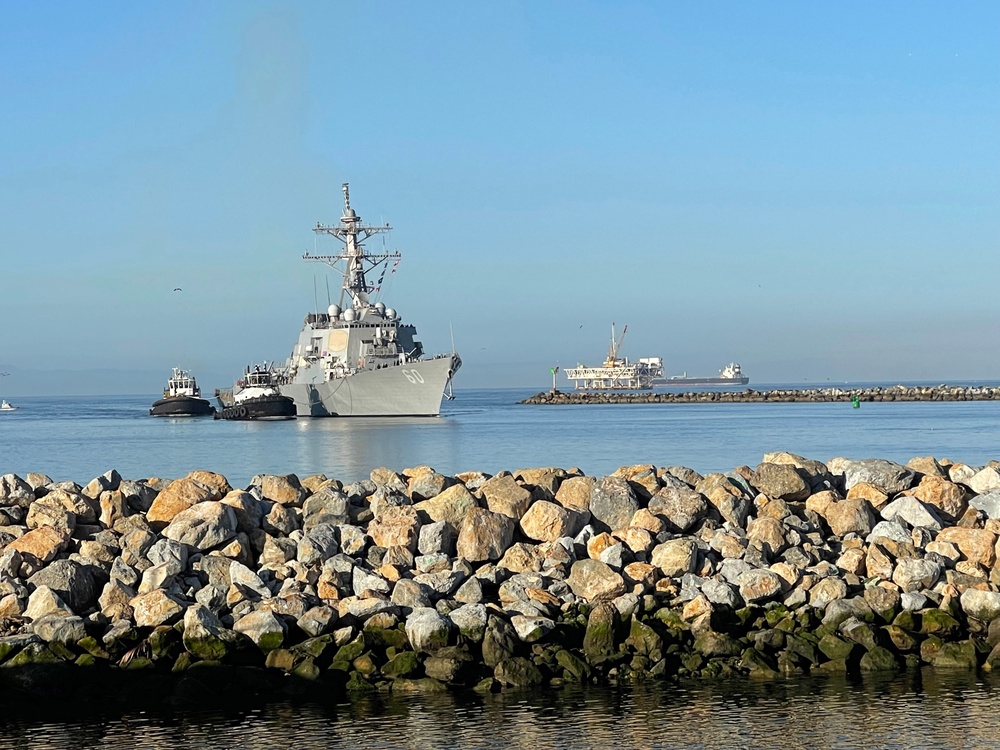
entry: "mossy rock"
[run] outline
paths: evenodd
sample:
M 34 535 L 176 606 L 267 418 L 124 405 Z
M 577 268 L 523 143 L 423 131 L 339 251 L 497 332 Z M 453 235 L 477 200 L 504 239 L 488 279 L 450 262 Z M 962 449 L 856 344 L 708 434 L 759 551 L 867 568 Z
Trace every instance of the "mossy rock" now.
M 740 664 L 742 668 L 748 671 L 750 676 L 756 678 L 768 678 L 780 676 L 776 662 L 765 655 L 752 648 L 746 648 L 741 656 Z
M 392 693 L 422 694 L 427 693 L 444 693 L 449 690 L 444 684 L 430 678 L 421 678 L 417 679 L 401 678 L 392 682 L 390 689 Z
M 776 662 L 778 671 L 785 676 L 796 676 L 805 674 L 805 668 L 803 667 L 801 657 L 788 651 L 784 651 L 778 654 Z
M 827 634 L 822 637 L 818 645 L 819 650 L 831 661 L 838 660 L 846 660 L 850 658 L 857 646 L 854 642 L 848 641 L 831 634 Z
M 179 636 L 178 632 L 171 626 L 157 626 L 150 634 L 147 639 L 149 645 L 151 657 L 154 661 L 161 659 L 171 659 L 180 651 L 178 647 L 182 640 Z
M 670 608 L 665 607 L 656 611 L 653 617 L 671 630 L 679 632 L 685 632 L 690 630 L 688 624 L 681 618 L 680 613 Z
M 286 649 L 273 649 L 267 653 L 265 660 L 265 667 L 275 669 L 279 669 L 285 672 L 291 672 L 294 667 L 296 660 L 296 655 L 292 652 Z
M 663 639 L 653 628 L 633 617 L 630 628 L 630 633 L 625 642 L 638 653 L 657 660 L 662 657 Z
M 378 670 L 370 653 L 364 653 L 352 662 L 352 666 L 353 670 L 367 678 L 372 677 Z
M 694 647 L 700 654 L 709 658 L 716 657 L 736 656 L 740 655 L 745 647 L 739 640 L 725 633 L 710 632 L 701 635 L 695 640 Z
M 77 642 L 77 646 L 97 659 L 109 660 L 110 656 L 99 641 L 91 636 L 86 636 Z M 4 658 L 0 656 L 0 662 Z
M 704 663 L 704 659 L 701 654 L 695 653 L 689 653 L 681 656 L 681 663 L 685 669 L 691 672 L 696 672 L 700 670 Z
M 871 672 L 898 671 L 899 667 L 899 663 L 897 657 L 892 652 L 885 648 L 879 646 L 875 646 L 866 652 L 861 658 L 859 667 L 862 672 Z
M 800 627 L 795 617 L 788 616 L 783 618 L 773 626 L 775 629 L 787 633 L 794 633 Z
M 171 671 L 177 673 L 187 671 L 194 662 L 194 658 L 187 652 L 185 651 L 180 653 L 175 660 Z
M 756 621 L 761 615 L 762 610 L 760 608 L 752 606 L 748 606 L 735 610 L 734 614 L 744 628 L 748 627 Z
M 789 635 L 786 639 L 786 651 L 797 656 L 811 664 L 815 664 L 820 661 L 819 652 L 815 644 L 806 639 L 796 635 Z
M 338 671 L 348 672 L 351 668 L 351 663 L 363 653 L 365 648 L 364 636 L 360 634 L 351 641 L 340 648 L 335 655 L 331 664 L 330 669 Z
M 778 624 L 787 618 L 791 615 L 790 611 L 783 605 L 777 605 L 766 610 L 764 616 L 768 627 L 775 628 L 779 625 Z
M 590 667 L 586 662 L 575 655 L 567 649 L 561 649 L 555 653 L 555 660 L 565 671 L 569 678 L 579 682 L 587 681 L 592 673 Z
M 594 608 L 589 617 L 583 641 L 583 653 L 588 662 L 595 665 L 603 662 L 616 653 L 616 631 L 620 624 L 620 617 L 617 609 L 611 603 L 603 603 Z
M 973 670 L 977 667 L 977 655 L 974 642 L 971 640 L 943 643 L 941 648 L 931 663 L 934 668 L 953 668 Z
M 921 624 L 919 632 L 929 635 L 936 635 L 945 639 L 956 636 L 961 631 L 961 625 L 958 620 L 946 611 L 939 609 L 928 609 L 922 611 Z
M 370 628 L 365 628 L 363 632 L 365 642 L 368 648 L 384 650 L 389 647 L 400 649 L 406 648 L 409 644 L 404 630 L 396 627 L 390 628 L 372 627 Z
M 311 657 L 307 657 L 294 666 L 292 673 L 293 675 L 301 679 L 312 681 L 318 680 L 322 673 L 321 669 L 317 666 Z
M 847 672 L 849 668 L 847 659 L 833 659 L 815 666 L 812 670 L 817 670 L 825 673 L 836 674 L 842 674 Z
M 421 663 L 419 655 L 412 651 L 401 651 L 393 656 L 382 668 L 382 673 L 391 677 L 405 677 L 414 673 L 420 668 Z
M 933 635 L 927 637 L 920 645 L 920 657 L 922 661 L 929 664 L 934 662 L 944 645 L 944 641 L 938 636 Z
M 528 687 L 542 684 L 544 680 L 542 673 L 530 660 L 522 657 L 510 657 L 496 666 L 494 678 L 504 686 L 519 687 Z
M 132 659 L 119 668 L 130 671 L 136 671 L 148 669 L 153 669 L 155 665 L 152 659 L 143 656 L 139 656 Z
M 349 692 L 357 694 L 364 693 L 375 693 L 375 687 L 369 682 L 358 672 L 351 672 L 344 688 Z
M 896 651 L 903 653 L 917 650 L 920 644 L 920 639 L 914 634 L 895 625 L 886 625 L 883 629 Z
M 296 655 L 315 659 L 319 659 L 323 654 L 333 643 L 332 635 L 327 634 L 311 638 L 287 649 Z
M 78 656 L 74 662 L 74 665 L 80 667 L 92 667 L 96 665 L 97 661 L 93 655 L 89 653 L 85 653 Z
M 78 655 L 77 653 L 65 644 L 58 641 L 52 641 L 47 645 L 50 651 L 61 660 L 71 662 L 75 661 Z
M 910 632 L 920 632 L 921 628 L 921 616 L 919 613 L 909 610 L 901 611 L 893 620 L 891 624 Z

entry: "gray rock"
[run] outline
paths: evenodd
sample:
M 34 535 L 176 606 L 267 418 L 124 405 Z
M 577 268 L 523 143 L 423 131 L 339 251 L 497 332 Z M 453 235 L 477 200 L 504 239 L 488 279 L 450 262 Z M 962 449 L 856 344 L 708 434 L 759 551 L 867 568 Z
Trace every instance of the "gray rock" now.
M 507 659 L 511 658 L 517 651 L 519 640 L 515 631 L 508 621 L 499 616 L 491 615 L 488 619 L 482 642 L 483 663 L 487 666 L 493 668 Z
M 810 487 L 793 465 L 763 462 L 756 469 L 753 476 L 753 484 L 757 491 L 764 494 L 770 498 L 780 498 L 785 500 L 798 501 L 805 500 L 811 493 Z
M 46 643 L 57 642 L 68 646 L 74 645 L 86 636 L 83 618 L 76 616 L 68 616 L 60 614 L 49 614 L 35 620 L 31 623 L 31 631 Z
M 451 637 L 453 626 L 452 621 L 431 608 L 416 608 L 407 618 L 404 626 L 407 637 L 414 651 L 432 654 L 438 650 L 447 646 Z
M 916 473 L 911 469 L 883 459 L 866 459 L 862 460 L 848 460 L 843 464 L 845 490 L 850 490 L 854 485 L 864 482 L 880 488 L 890 496 L 911 488 L 916 480 Z
M 653 549 L 650 560 L 651 564 L 660 569 L 665 576 L 673 578 L 680 577 L 686 573 L 693 572 L 698 553 L 697 543 L 691 538 L 686 537 L 667 541 L 660 544 Z
M 395 583 L 392 590 L 391 601 L 400 606 L 410 609 L 429 608 L 433 606 L 432 592 L 429 588 L 411 579 L 404 578 Z
M 972 507 L 985 513 L 988 518 L 993 519 L 1000 519 L 1000 489 L 996 489 L 978 495 L 970 499 L 969 504 Z
M 35 500 L 35 495 L 31 486 L 17 475 L 11 473 L 0 476 L 0 506 L 12 506 L 27 509 Z
M 626 479 L 620 476 L 606 476 L 597 480 L 592 487 L 590 499 L 590 509 L 593 524 L 599 531 L 614 531 L 628 527 L 634 514 L 640 507 L 634 491 Z
M 178 573 L 186 569 L 188 560 L 188 551 L 184 545 L 171 539 L 160 539 L 149 546 L 146 555 L 149 562 L 153 565 L 168 563 L 172 565 Z
M 988 623 L 1000 617 L 1000 592 L 972 589 L 968 589 L 960 596 L 960 602 L 963 610 L 967 616 L 977 619 L 981 622 Z
M 485 605 L 478 603 L 469 603 L 451 611 L 448 615 L 462 637 L 470 642 L 477 643 L 482 642 L 486 632 L 487 622 L 487 611 Z
M 732 585 L 723 581 L 712 579 L 707 579 L 701 586 L 701 591 L 712 604 L 728 606 L 733 609 L 739 609 L 743 604 L 742 600 L 737 591 Z
M 248 614 L 236 621 L 233 627 L 234 631 L 241 633 L 249 638 L 264 652 L 268 652 L 280 647 L 284 641 L 286 633 L 286 628 L 282 619 L 276 616 L 273 612 L 266 610 L 258 610 Z
M 348 523 L 349 517 L 349 500 L 346 494 L 332 487 L 325 487 L 305 500 L 302 507 L 304 528 L 307 530 L 317 525 L 324 524 L 336 526 Z
M 271 598 L 272 592 L 264 583 L 258 575 L 241 563 L 235 560 L 230 562 L 229 570 L 230 584 L 230 599 L 234 597 L 234 588 L 237 595 L 236 600 L 245 599 L 252 601 Z
M 454 542 L 454 535 L 448 523 L 444 521 L 439 521 L 423 525 L 419 530 L 418 543 L 418 551 L 423 555 L 439 553 L 449 554 L 452 550 Z
M 912 539 L 909 531 L 905 529 L 896 521 L 886 521 L 885 520 L 877 523 L 866 537 L 865 541 L 870 544 L 881 538 L 891 539 L 891 540 L 902 543 L 911 543 Z
M 930 589 L 937 581 L 941 573 L 942 567 L 937 563 L 926 559 L 909 558 L 905 559 L 899 559 L 893 572 L 892 580 L 901 588 L 904 593 Z
M 297 546 L 296 557 L 300 562 L 307 566 L 316 566 L 321 564 L 339 552 L 338 534 L 335 526 L 325 523 L 320 523 L 308 528 Z
M 902 496 L 882 507 L 881 516 L 887 520 L 902 520 L 912 527 L 918 527 L 930 529 L 934 531 L 940 531 L 943 526 L 942 522 L 931 506 L 926 505 L 916 498 L 911 496 Z
M 548 618 L 535 616 L 536 617 L 517 615 L 511 618 L 511 624 L 521 641 L 527 643 L 533 643 L 543 639 L 546 635 L 554 629 L 555 625 L 554 621 Z
M 918 611 L 924 609 L 928 604 L 928 597 L 922 593 L 917 591 L 908 591 L 901 594 L 901 606 L 904 611 Z
M 35 587 L 46 586 L 59 595 L 75 613 L 84 614 L 96 604 L 100 589 L 92 568 L 71 560 L 56 560 L 29 578 L 28 583 Z
M 352 525 L 340 525 L 337 527 L 340 547 L 342 553 L 351 556 L 361 555 L 367 546 L 371 542 L 371 538 L 361 529 Z
M 75 614 L 59 595 L 49 587 L 45 585 L 40 585 L 30 594 L 24 616 L 29 619 L 37 619 L 54 614 L 65 616 L 70 616 Z
M 204 551 L 220 546 L 236 536 L 237 518 L 233 508 L 218 501 L 205 501 L 194 505 L 178 513 L 161 532 L 162 537 Z
M 183 624 L 183 643 L 186 651 L 201 659 L 208 660 L 220 660 L 225 656 L 233 640 L 232 633 L 226 629 L 217 616 L 208 608 L 199 604 L 195 604 L 187 608 L 184 613 Z
M 338 619 L 337 611 L 326 605 L 319 605 L 306 610 L 296 621 L 297 627 L 311 637 L 317 637 L 332 630 Z
M 389 582 L 381 576 L 370 572 L 359 566 L 353 569 L 352 582 L 352 587 L 355 595 L 360 595 L 366 591 L 375 592 L 388 595 L 392 588 Z

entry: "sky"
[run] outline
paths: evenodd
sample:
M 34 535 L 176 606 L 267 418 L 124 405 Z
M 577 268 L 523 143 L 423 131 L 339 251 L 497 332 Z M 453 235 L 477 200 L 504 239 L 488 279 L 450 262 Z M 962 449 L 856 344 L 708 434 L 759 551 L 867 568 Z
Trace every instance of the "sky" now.
M 628 357 L 663 356 L 667 374 L 708 375 L 735 359 L 755 383 L 997 380 L 1000 368 L 1000 2 L 601 2 L 585 0 L 386 2 L 20 2 L 0 0 L 0 372 L 0 395 L 158 393 L 174 365 L 192 368 L 204 389 L 229 386 L 248 363 L 288 357 L 306 313 L 324 307 L 341 280 L 301 254 L 336 249 L 316 243 L 311 227 L 340 220 L 343 182 L 350 182 L 352 205 L 367 222 L 393 225 L 384 247 L 404 254 L 381 298 L 417 328 L 428 354 L 457 349 L 465 362 L 455 387 L 550 387 L 549 367 L 599 363 L 607 352 L 613 323 Z

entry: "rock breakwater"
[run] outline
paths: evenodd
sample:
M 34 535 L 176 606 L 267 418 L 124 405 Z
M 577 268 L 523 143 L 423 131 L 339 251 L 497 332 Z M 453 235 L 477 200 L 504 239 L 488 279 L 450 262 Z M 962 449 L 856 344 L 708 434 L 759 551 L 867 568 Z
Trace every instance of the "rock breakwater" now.
M 37 474 L 0 476 L 0 673 L 41 667 L 100 675 L 100 680 L 240 667 L 349 691 L 416 691 L 638 680 L 730 674 L 770 677 L 817 672 L 891 671 L 920 666 L 991 670 L 1000 663 L 1000 462 L 978 467 L 924 456 L 902 465 L 879 459 L 815 461 L 787 453 L 771 453 L 758 465 L 703 476 L 685 467 L 628 466 L 602 478 L 552 467 L 445 476 L 428 467 L 373 470 L 368 480 L 347 484 L 324 476 L 260 475 L 241 490 L 216 473 L 197 470 L 180 479 L 125 480 L 112 470 L 83 486 Z
M 678 392 L 578 391 L 564 392 L 556 390 L 542 392 L 521 401 L 520 404 L 542 405 L 652 403 L 793 403 L 800 402 L 811 403 L 851 401 L 857 398 L 860 402 L 967 401 L 983 401 L 1000 400 L 1000 386 L 910 386 L 899 385 L 890 387 L 849 388 L 830 387 L 826 388 L 756 390 L 748 389 L 733 391 L 725 390 Z

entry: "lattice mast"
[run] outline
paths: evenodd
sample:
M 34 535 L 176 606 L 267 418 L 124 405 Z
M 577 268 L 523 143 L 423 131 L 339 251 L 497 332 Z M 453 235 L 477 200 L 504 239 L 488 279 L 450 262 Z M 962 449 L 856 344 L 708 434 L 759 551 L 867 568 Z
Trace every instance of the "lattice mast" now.
M 314 230 L 315 234 L 331 235 L 345 244 L 344 252 L 336 255 L 313 255 L 307 252 L 303 255 L 303 259 L 323 262 L 343 274 L 343 282 L 338 304 L 343 308 L 345 294 L 350 296 L 353 307 L 360 310 L 370 306 L 369 295 L 377 290 L 377 286 L 369 283 L 366 274 L 391 258 L 397 262 L 401 257 L 400 252 L 367 253 L 363 243 L 375 234 L 391 231 L 390 225 L 378 226 L 364 224 L 361 219 L 350 206 L 349 184 L 345 182 L 342 186 L 345 209 L 339 225 L 324 225 L 318 222 Z

